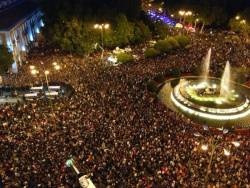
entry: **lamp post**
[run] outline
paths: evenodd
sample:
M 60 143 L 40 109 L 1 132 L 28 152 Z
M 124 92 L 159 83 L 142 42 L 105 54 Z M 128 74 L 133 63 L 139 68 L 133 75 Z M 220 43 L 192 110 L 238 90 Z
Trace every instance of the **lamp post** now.
M 238 15 L 234 18 L 237 20 L 241 19 L 240 18 L 240 16 Z
M 47 87 L 48 89 L 49 94 L 50 92 L 49 85 L 48 76 L 50 72 L 47 70 L 44 71 Z
M 183 21 L 185 25 L 185 21 L 186 17 L 191 16 L 192 16 L 193 12 L 192 14 L 192 11 L 188 11 L 186 12 L 185 12 L 184 17 L 184 21 Z
M 180 24 L 182 21 L 182 16 L 186 15 L 185 14 L 185 11 L 181 10 L 178 12 L 180 16 Z
M 204 179 L 204 187 L 207 187 L 208 181 L 208 177 L 211 171 L 211 167 L 213 162 L 214 155 L 216 154 L 216 149 L 220 148 L 223 152 L 225 156 L 229 157 L 231 154 L 229 150 L 222 146 L 223 142 L 218 142 L 218 141 L 213 138 L 215 137 L 211 137 L 209 140 L 208 144 L 201 144 L 201 148 L 203 151 L 207 151 L 210 150 L 211 152 L 212 153 L 208 152 L 209 156 L 209 161 L 206 172 Z M 240 145 L 240 143 L 235 141 L 231 142 L 224 142 L 225 143 L 234 145 L 235 147 L 239 147 Z
M 181 19 L 183 16 L 183 24 L 185 24 L 186 17 L 194 15 L 193 14 L 193 12 L 191 11 L 187 11 L 181 10 L 178 12 L 180 16 L 180 22 L 181 24 Z
M 34 66 L 33 65 L 30 71 L 31 73 L 35 78 L 39 73 L 40 72 L 36 70 Z M 33 84 L 32 85 L 33 87 Z
M 242 24 L 246 24 L 246 20 L 244 19 L 239 22 Z
M 194 28 L 196 31 L 197 24 L 199 21 L 198 17 L 197 19 L 196 17 L 195 22 Z
M 94 25 L 94 29 L 97 29 L 101 31 L 101 46 L 102 50 L 101 59 L 103 62 L 104 48 L 104 31 L 109 29 L 110 27 L 110 25 L 106 23 L 107 24 L 102 23 L 104 24 L 96 24 Z

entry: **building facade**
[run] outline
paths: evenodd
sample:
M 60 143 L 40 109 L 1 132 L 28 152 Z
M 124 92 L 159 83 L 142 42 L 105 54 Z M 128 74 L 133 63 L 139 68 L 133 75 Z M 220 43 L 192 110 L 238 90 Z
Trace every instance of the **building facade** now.
M 4 18 L 0 20 L 0 45 L 6 45 L 13 54 L 14 60 L 12 68 L 13 72 L 17 72 L 17 67 L 23 63 L 26 59 L 26 55 L 36 38 L 39 34 L 41 29 L 44 25 L 42 18 L 42 12 L 34 2 L 26 0 L 20 0 L 22 1 L 14 0 L 6 0 L 10 3 L 2 9 L 0 9 L 0 18 Z

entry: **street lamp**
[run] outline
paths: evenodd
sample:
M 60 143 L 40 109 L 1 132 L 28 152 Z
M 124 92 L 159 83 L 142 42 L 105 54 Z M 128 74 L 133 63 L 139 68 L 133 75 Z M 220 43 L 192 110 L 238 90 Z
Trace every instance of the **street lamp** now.
M 34 65 L 30 65 L 30 70 L 34 70 L 35 68 L 35 66 Z
M 32 69 L 31 72 L 32 75 L 36 76 L 36 75 L 40 72 L 34 69 Z
M 185 18 L 188 16 L 192 16 L 193 14 L 193 12 L 191 11 L 187 11 L 181 10 L 178 12 L 180 16 L 184 18 L 183 20 L 183 24 L 185 24 Z M 180 17 L 180 21 L 181 23 L 181 19 Z
M 208 152 L 209 156 L 210 156 L 209 163 L 207 167 L 207 170 L 206 175 L 204 179 L 205 188 L 207 186 L 209 173 L 210 173 L 213 160 L 214 154 L 215 156 L 216 150 L 217 148 L 221 148 L 223 151 L 224 155 L 228 157 L 229 156 L 231 155 L 230 151 L 220 145 L 224 142 L 221 142 L 219 143 L 215 141 L 214 137 L 211 138 L 213 139 L 210 139 L 208 144 L 203 144 L 201 145 L 201 149 L 204 151 L 208 151 L 210 148 L 211 152 Z M 236 141 L 232 141 L 234 142 L 225 142 L 228 143 L 233 144 L 235 147 L 239 147 L 240 145 L 240 143 Z
M 58 65 L 54 66 L 55 70 L 60 70 L 62 68 Z
M 101 43 L 102 41 L 101 47 L 102 49 L 101 60 L 103 60 L 104 48 L 104 30 L 108 30 L 110 27 L 111 26 L 107 23 L 102 23 L 104 24 L 96 24 L 94 25 L 94 29 L 99 29 L 101 32 Z
M 236 16 L 235 19 L 238 20 L 240 19 L 240 16 Z
M 192 16 L 193 12 L 192 14 L 192 11 L 187 11 L 186 13 L 185 11 L 184 17 L 183 24 L 185 24 L 185 21 L 186 17 L 191 16 Z
M 47 87 L 48 87 L 48 93 L 49 91 L 50 93 L 49 88 L 48 76 L 50 72 L 47 70 L 44 71 Z
M 185 13 L 185 11 L 180 10 L 179 13 L 179 15 L 183 16 Z
M 195 18 L 195 23 L 194 28 L 196 29 L 197 24 L 200 20 L 197 18 L 196 20 Z
M 192 11 L 187 11 L 186 13 L 185 11 L 185 16 L 191 16 L 193 14 Z
M 239 22 L 242 24 L 246 24 L 246 20 L 244 19 Z
M 38 72 L 35 68 L 34 70 L 34 67 L 33 67 L 30 72 L 31 72 L 31 73 L 34 77 L 38 76 L 36 75 L 39 74 L 39 70 Z M 31 85 L 33 85 L 32 83 Z
M 180 24 L 182 20 L 182 16 L 184 16 L 185 15 L 185 11 L 181 10 L 178 12 L 180 16 Z

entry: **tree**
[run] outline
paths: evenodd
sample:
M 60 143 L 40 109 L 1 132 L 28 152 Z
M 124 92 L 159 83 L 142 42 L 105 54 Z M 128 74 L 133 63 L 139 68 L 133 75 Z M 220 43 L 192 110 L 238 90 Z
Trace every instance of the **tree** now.
M 243 12 L 237 14 L 237 16 L 231 18 L 229 24 L 229 28 L 232 30 L 236 32 L 241 33 L 247 37 L 248 37 L 249 34 L 250 36 L 250 26 L 249 22 L 250 18 L 250 8 L 246 8 Z
M 202 6 L 197 6 L 195 7 L 195 11 L 198 15 L 198 17 L 202 23 L 202 24 L 200 32 L 202 33 L 204 29 L 205 26 L 210 26 L 212 25 L 217 26 L 224 25 L 228 20 L 228 16 L 224 9 L 221 7 L 216 6 L 212 6 L 208 7 L 201 5 Z
M 128 44 L 129 44 L 130 41 L 132 41 L 134 35 L 133 24 L 128 21 L 125 15 L 121 14 L 116 18 L 116 24 L 114 28 L 113 29 L 113 39 L 112 43 L 116 45 L 114 46 L 124 46 Z
M 154 35 L 159 35 L 157 36 L 161 39 L 165 39 L 170 33 L 170 30 L 168 25 L 167 24 L 163 24 L 163 23 L 158 22 L 154 24 L 154 29 L 153 27 L 154 31 Z
M 148 40 L 150 40 L 152 35 L 150 30 L 148 26 L 147 26 L 141 21 L 139 21 L 134 24 L 134 34 L 132 40 L 133 43 L 139 43 L 144 42 Z
M 52 45 L 55 45 L 63 50 L 80 54 L 91 53 L 94 49 L 93 47 L 96 42 L 101 43 L 101 31 L 92 29 L 95 23 L 110 23 L 112 29 L 103 32 L 103 40 L 105 48 L 112 48 L 118 46 L 122 47 L 131 43 L 143 42 L 151 38 L 151 34 L 148 28 L 143 22 L 139 21 L 141 9 L 141 0 L 63 0 L 65 1 L 57 0 L 40 0 L 45 14 L 45 22 L 47 26 L 44 32 L 47 39 Z
M 72 18 L 72 19 L 65 21 L 60 21 L 52 27 L 48 29 L 49 33 L 50 33 L 51 43 L 55 44 L 63 50 L 70 52 L 74 52 L 80 55 L 81 55 L 92 52 L 94 49 L 94 44 L 99 41 L 98 40 L 98 33 L 94 32 L 92 28 L 93 28 L 93 23 L 84 22 L 76 18 Z
M 12 53 L 9 52 L 7 47 L 2 45 L 0 45 L 0 73 L 4 73 L 8 71 L 8 70 L 11 66 L 14 60 L 13 61 L 13 57 Z

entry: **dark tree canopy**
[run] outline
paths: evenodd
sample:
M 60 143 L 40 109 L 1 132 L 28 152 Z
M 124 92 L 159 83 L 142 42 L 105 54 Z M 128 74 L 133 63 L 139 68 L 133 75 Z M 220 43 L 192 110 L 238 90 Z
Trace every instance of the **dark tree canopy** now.
M 93 26 L 96 23 L 109 23 L 112 27 L 103 33 L 104 37 L 104 46 L 112 48 L 118 46 L 122 47 L 131 43 L 135 43 L 142 42 L 149 39 L 151 35 L 150 31 L 147 26 L 141 20 L 141 0 L 52 0 L 39 0 L 44 11 L 45 23 L 48 24 L 44 33 L 49 42 L 64 50 L 80 54 L 89 53 L 94 50 L 95 43 L 102 43 L 102 40 L 100 36 L 100 30 L 94 30 Z
M 11 65 L 12 65 L 13 61 L 13 57 L 12 53 L 9 52 L 6 46 L 0 45 L 0 73 L 3 73 L 7 72 Z

